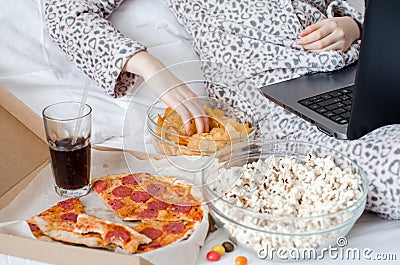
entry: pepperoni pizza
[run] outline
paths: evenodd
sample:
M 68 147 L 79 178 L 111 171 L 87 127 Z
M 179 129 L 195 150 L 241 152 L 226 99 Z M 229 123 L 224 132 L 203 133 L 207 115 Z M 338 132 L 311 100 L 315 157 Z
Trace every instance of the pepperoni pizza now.
M 139 246 L 137 253 L 141 253 L 156 249 L 170 244 L 171 243 L 183 240 L 188 238 L 191 234 L 195 228 L 196 224 L 195 222 L 183 221 L 170 222 L 162 221 L 143 221 L 136 226 L 132 228 L 140 233 L 145 235 L 153 241 L 147 244 L 143 244 Z
M 86 213 L 78 197 L 65 200 L 35 216 L 27 220 L 33 234 L 37 238 L 41 240 L 54 240 L 66 243 L 85 245 L 91 247 L 113 249 L 119 247 L 130 253 L 143 253 L 188 238 L 195 228 L 202 220 L 204 215 L 200 199 L 192 195 L 192 185 L 180 182 L 177 178 L 169 176 L 158 177 L 145 173 L 125 174 L 105 176 L 92 181 L 93 190 L 97 192 L 106 204 L 110 208 L 124 221 L 141 221 L 133 223 L 132 227 L 107 221 Z
M 138 251 L 140 253 L 145 252 L 162 247 L 174 242 L 185 239 L 192 233 L 195 227 L 203 218 L 202 201 L 192 195 L 192 185 L 183 183 L 174 177 L 168 176 L 154 176 L 146 173 L 129 174 L 111 175 L 96 179 L 92 181 L 93 188 L 100 196 L 109 208 L 110 208 L 122 219 L 126 221 L 142 221 L 137 225 L 132 228 L 152 239 L 151 243 L 140 245 Z
M 66 234 L 73 231 L 74 225 L 76 221 L 78 214 L 85 212 L 81 203 L 79 199 L 72 198 L 57 203 L 57 204 L 39 214 L 28 219 L 27 222 L 32 232 L 35 237 L 41 240 L 47 241 L 51 241 L 53 237 L 43 232 L 39 227 L 36 221 L 38 220 L 42 223 L 52 223 L 54 227 L 57 227 L 57 230 L 64 231 L 63 234 Z
M 136 174 L 131 174 L 111 175 L 93 180 L 93 188 L 101 197 L 108 206 L 122 219 L 126 221 L 148 220 L 169 221 L 179 221 L 183 220 L 187 221 L 200 222 L 203 217 L 203 212 L 200 200 L 191 194 L 192 185 L 183 183 L 179 181 L 174 177 L 167 176 L 159 177 L 153 176 L 146 173 L 138 173 Z
M 118 246 L 124 250 L 129 253 L 136 253 L 137 249 L 140 244 L 146 244 L 151 242 L 151 239 L 144 235 L 139 233 L 127 226 L 100 219 L 94 216 L 85 214 L 79 214 L 75 225 L 74 232 L 82 234 L 90 234 L 94 233 L 100 235 L 105 245 Z
M 84 210 L 80 200 L 77 198 L 72 198 L 60 202 L 56 205 L 27 220 L 28 223 L 34 236 L 41 240 L 46 239 L 50 239 L 67 243 L 85 245 L 90 247 L 101 248 L 114 249 L 118 246 L 130 253 L 135 253 L 140 244 L 147 244 L 151 242 L 151 239 L 126 226 L 106 221 L 93 216 L 87 215 Z

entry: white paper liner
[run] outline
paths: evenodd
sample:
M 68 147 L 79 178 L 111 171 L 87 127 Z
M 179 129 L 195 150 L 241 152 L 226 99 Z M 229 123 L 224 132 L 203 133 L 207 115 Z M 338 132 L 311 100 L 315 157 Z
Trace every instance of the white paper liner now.
M 21 237 L 34 238 L 25 220 L 53 206 L 66 198 L 58 196 L 54 189 L 54 182 L 50 164 L 39 173 L 25 189 L 21 191 L 10 204 L 0 211 L 0 233 L 13 235 Z M 162 168 L 162 171 L 166 174 L 177 177 L 187 182 L 195 182 L 193 190 L 194 195 L 201 197 L 200 186 L 196 186 L 200 181 L 201 177 L 198 172 L 187 173 L 177 169 L 169 159 L 161 160 L 140 160 L 128 153 L 116 151 L 104 151 L 92 150 L 92 179 L 105 176 L 111 174 L 120 174 L 132 172 L 146 172 L 156 175 L 161 175 L 159 169 Z M 204 206 L 204 217 L 202 221 L 196 228 L 188 239 L 173 243 L 165 247 L 141 254 L 136 254 L 155 264 L 195 264 L 198 258 L 200 248 L 204 243 L 208 229 L 208 209 Z M 131 225 L 135 223 L 122 221 L 113 211 L 108 208 L 97 193 L 92 190 L 89 194 L 80 198 L 86 212 L 109 221 Z

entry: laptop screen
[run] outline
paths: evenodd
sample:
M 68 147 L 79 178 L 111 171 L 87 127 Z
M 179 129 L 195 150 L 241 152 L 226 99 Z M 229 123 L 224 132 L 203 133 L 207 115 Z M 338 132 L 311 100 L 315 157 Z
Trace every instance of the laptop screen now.
M 363 27 L 362 39 L 360 55 L 356 80 L 356 87 L 353 102 L 352 114 L 350 120 L 347 134 L 349 139 L 355 139 L 379 127 L 390 124 L 400 123 L 400 17 L 399 13 L 400 9 L 400 0 L 368 0 L 366 8 L 365 19 Z

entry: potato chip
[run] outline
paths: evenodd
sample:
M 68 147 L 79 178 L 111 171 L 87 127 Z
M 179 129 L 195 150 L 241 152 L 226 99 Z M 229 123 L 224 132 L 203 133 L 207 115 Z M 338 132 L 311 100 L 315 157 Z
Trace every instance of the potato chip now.
M 224 110 L 218 109 L 212 109 L 210 106 L 206 105 L 204 107 L 209 119 L 210 130 L 208 133 L 194 134 L 192 136 L 188 136 L 186 132 L 182 121 L 178 113 L 171 108 L 167 108 L 163 116 L 159 115 L 158 116 L 157 124 L 161 127 L 157 132 L 161 139 L 165 140 L 179 146 L 178 151 L 177 148 L 167 147 L 168 143 L 157 144 L 161 147 L 162 152 L 168 155 L 178 155 L 179 153 L 185 155 L 208 155 L 232 143 L 232 140 L 242 138 L 248 135 L 253 130 L 248 123 L 244 123 L 238 122 L 236 118 L 232 118 L 225 116 Z M 190 121 L 190 128 L 191 132 L 196 132 L 196 127 L 193 117 Z

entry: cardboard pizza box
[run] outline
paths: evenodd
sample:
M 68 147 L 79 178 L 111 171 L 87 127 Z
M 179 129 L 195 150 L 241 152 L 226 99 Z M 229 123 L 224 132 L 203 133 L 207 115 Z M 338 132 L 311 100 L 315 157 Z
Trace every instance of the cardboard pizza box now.
M 42 119 L 4 87 L 0 85 L 0 142 L 1 146 L 0 157 L 0 209 L 2 209 L 10 203 L 20 191 L 22 191 L 50 161 L 48 148 L 46 143 Z M 52 264 L 70 265 L 71 264 L 79 265 L 96 264 L 116 264 L 147 265 L 152 264 L 142 258 L 134 255 L 128 255 L 90 248 L 60 244 L 55 244 L 51 242 L 43 242 L 38 240 L 0 233 L 0 253 L 35 260 Z

